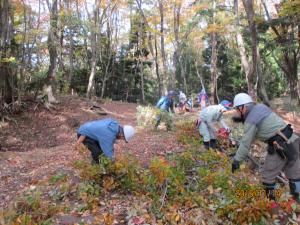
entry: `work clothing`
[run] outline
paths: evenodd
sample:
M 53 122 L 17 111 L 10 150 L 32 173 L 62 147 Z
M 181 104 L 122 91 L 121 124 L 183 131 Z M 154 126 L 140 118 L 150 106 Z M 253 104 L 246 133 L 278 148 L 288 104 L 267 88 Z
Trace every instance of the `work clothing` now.
M 187 100 L 187 99 L 186 95 L 182 92 L 180 90 L 179 99 L 180 103 L 184 104 Z
M 259 104 L 248 107 L 249 112 L 245 116 L 244 130 L 244 134 L 240 143 L 238 150 L 235 155 L 234 160 L 241 162 L 247 158 L 251 144 L 256 138 L 262 141 L 267 142 L 271 139 L 276 135 L 279 130 L 284 131 L 288 125 L 278 115 L 273 112 L 270 108 L 263 104 Z M 292 148 L 295 153 L 292 160 L 285 158 L 284 160 L 278 153 L 270 154 L 270 150 L 269 150 L 264 163 L 262 167 L 262 182 L 266 184 L 272 184 L 276 182 L 276 177 L 281 173 L 279 172 L 284 171 L 288 179 L 296 179 L 300 178 L 300 170 L 299 147 L 299 137 L 293 133 L 287 138 L 289 143 L 289 148 Z M 274 147 L 269 145 L 268 145 L 268 148 Z
M 276 153 L 272 154 L 268 153 L 265 159 L 265 161 L 262 167 L 261 176 L 262 174 L 262 181 L 266 183 L 274 183 L 276 180 L 276 176 L 280 174 L 281 171 L 284 171 L 287 178 L 290 179 L 296 179 L 300 178 L 300 169 L 299 148 L 299 139 L 294 139 L 296 140 L 292 142 L 292 144 L 298 153 L 294 156 L 294 160 L 283 159 L 280 155 Z
M 99 161 L 99 157 L 103 154 L 103 152 L 98 142 L 98 141 L 92 139 L 88 137 L 86 137 L 82 143 L 90 150 L 93 161 L 91 162 L 96 163 L 100 162 Z M 78 138 L 82 135 L 78 134 L 77 135 Z
M 198 101 L 202 110 L 203 109 L 207 106 L 205 105 L 209 105 L 209 100 L 208 96 L 203 88 L 200 93 L 198 95 Z
M 156 118 L 156 123 L 155 127 L 157 130 L 157 128 L 162 120 L 163 121 L 166 123 L 167 129 L 167 130 L 171 130 L 172 128 L 172 117 L 170 113 L 170 112 L 174 112 L 174 104 L 173 100 L 169 97 L 168 96 L 164 96 L 157 102 L 156 107 L 160 110 Z
M 173 112 L 174 110 L 174 104 L 172 99 L 167 96 L 163 96 L 163 98 L 162 96 L 158 102 L 157 101 L 156 107 L 162 110 L 171 111 Z
M 201 110 L 200 117 L 201 123 L 199 127 L 199 132 L 202 137 L 203 137 L 205 143 L 215 139 L 216 139 L 216 129 L 214 125 L 215 121 L 221 123 L 222 127 L 226 129 L 230 129 L 228 127 L 222 118 L 222 110 L 226 110 L 223 106 L 219 105 L 211 105 Z
M 79 127 L 77 131 L 78 134 L 85 136 L 93 140 L 97 141 L 105 156 L 110 157 L 108 158 L 113 158 L 113 146 L 121 128 L 119 124 L 116 120 L 109 118 L 108 119 L 104 119 L 95 121 L 88 122 Z M 92 155 L 93 157 L 93 153 L 92 151 Z

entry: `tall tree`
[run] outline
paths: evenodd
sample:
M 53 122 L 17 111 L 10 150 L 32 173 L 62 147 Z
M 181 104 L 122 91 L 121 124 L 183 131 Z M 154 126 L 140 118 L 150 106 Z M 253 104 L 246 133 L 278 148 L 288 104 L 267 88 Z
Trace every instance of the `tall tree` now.
M 255 74 L 257 78 L 258 88 L 258 92 L 264 103 L 268 105 L 270 104 L 269 101 L 265 88 L 263 74 L 262 76 L 261 69 L 261 63 L 259 50 L 258 46 L 257 27 L 255 20 L 254 8 L 253 4 L 253 0 L 243 0 L 243 3 L 246 13 L 249 26 L 250 35 L 251 39 L 252 59 L 252 68 L 250 73 L 249 74 L 249 80 L 250 90 L 248 87 L 248 91 L 251 96 L 255 99 L 256 99 L 257 94 L 255 89 L 251 86 L 255 83 L 251 80 L 255 79 Z
M 238 50 L 240 55 L 241 60 L 241 64 L 243 69 L 244 70 L 247 83 L 248 91 L 253 89 L 253 81 L 249 78 L 251 78 L 252 71 L 251 70 L 251 62 L 247 55 L 246 50 L 244 39 L 240 31 L 239 16 L 239 4 L 238 0 L 234 0 L 234 12 L 236 20 L 235 27 L 236 38 Z
M 213 103 L 213 104 L 217 104 L 219 102 L 217 88 L 217 36 L 216 31 L 212 31 L 211 36 L 211 71 L 211 91 L 211 99 Z M 216 0 L 213 0 L 212 13 L 212 22 L 213 28 L 214 30 L 215 26 L 216 7 Z
M 299 13 L 300 1 L 285 1 L 280 5 L 273 7 L 277 9 L 277 18 L 271 18 L 266 2 L 263 0 L 262 2 L 268 19 L 267 24 L 272 30 L 276 37 L 272 41 L 276 43 L 277 48 L 276 49 L 279 53 L 279 60 L 275 55 L 274 51 L 275 47 L 271 50 L 276 61 L 286 76 L 287 80 L 289 84 L 291 99 L 295 100 L 300 105 L 300 96 L 299 98 L 300 87 L 298 75 L 298 67 L 300 59 L 300 19 L 300 11 Z
M 51 103 L 57 103 L 57 101 L 53 94 L 53 87 L 56 75 L 57 65 L 57 55 L 58 57 L 57 50 L 57 43 L 58 17 L 58 0 L 53 0 L 52 7 L 51 5 L 49 1 L 50 0 L 47 0 L 47 4 L 50 12 L 50 28 L 48 34 L 48 42 L 47 40 L 49 54 L 50 62 L 50 63 L 47 74 L 47 81 L 43 88 L 45 93 L 48 97 L 48 102 Z
M 152 28 L 147 19 L 143 9 L 142 8 L 142 0 L 136 0 L 137 6 L 142 18 L 144 23 L 147 28 L 148 32 L 148 40 L 149 50 L 151 54 L 152 58 L 155 63 L 155 71 L 158 84 L 158 96 L 162 96 L 163 94 L 163 81 L 160 74 L 159 63 L 158 49 L 157 42 L 157 24 L 156 15 L 154 18 L 154 29 Z M 153 45 L 153 41 L 154 43 L 154 48 Z
M 13 94 L 14 86 L 14 76 L 10 68 L 10 63 L 15 60 L 13 49 L 13 45 L 14 39 L 13 35 L 14 35 L 13 31 L 14 27 L 13 28 L 14 16 L 12 6 L 10 0 L 2 0 L 0 6 L 0 63 L 0 80 L 1 100 L 7 103 L 11 103 L 14 99 L 14 92 Z M 1 107 L 3 103 L 2 101 Z
M 163 72 L 161 77 L 160 77 L 162 80 L 162 88 L 164 93 L 167 91 L 164 82 L 166 80 L 167 76 L 167 66 L 166 61 L 165 44 L 165 37 L 164 20 L 164 0 L 158 0 L 160 17 L 160 32 L 161 56 Z

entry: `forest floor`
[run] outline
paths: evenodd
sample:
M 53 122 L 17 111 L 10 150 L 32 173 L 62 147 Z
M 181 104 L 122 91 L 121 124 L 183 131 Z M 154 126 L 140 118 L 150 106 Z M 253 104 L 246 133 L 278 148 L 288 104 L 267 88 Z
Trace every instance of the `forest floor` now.
M 1 212 L 9 210 L 8 206 L 29 191 L 34 193 L 38 188 L 40 192 L 53 196 L 57 186 L 53 187 L 57 181 L 59 185 L 62 180 L 68 177 L 69 186 L 76 186 L 80 181 L 79 172 L 73 167 L 76 161 L 90 162 L 89 152 L 79 152 L 73 149 L 76 141 L 76 129 L 83 123 L 89 120 L 111 117 L 116 119 L 122 124 L 128 124 L 137 125 L 136 110 L 137 104 L 107 101 L 100 106 L 105 109 L 108 115 L 102 116 L 91 110 L 84 98 L 73 96 L 64 96 L 59 98 L 60 103 L 51 112 L 42 107 L 37 107 L 33 104 L 27 111 L 14 118 L 15 122 L 1 124 L 0 131 L 0 214 L 0 225 L 6 220 L 1 219 Z M 131 224 L 146 224 L 147 218 L 138 217 L 130 217 L 129 208 L 135 205 L 136 198 L 133 194 L 119 196 L 116 192 L 108 193 L 106 192 L 99 201 L 96 215 L 101 215 L 100 222 L 95 222 L 97 217 L 93 210 L 78 210 L 80 204 L 73 199 L 68 200 L 68 205 L 77 205 L 67 213 L 56 213 L 51 222 L 57 224 L 74 224 L 78 223 L 107 224 L 124 224 L 131 220 Z M 169 154 L 182 152 L 186 149 L 176 138 L 176 131 L 166 132 L 162 125 L 158 131 L 154 131 L 152 127 L 137 127 L 137 133 L 129 144 L 120 141 L 115 145 L 116 159 L 129 154 L 134 156 L 144 168 L 148 167 L 151 159 L 157 156 L 162 157 Z M 276 110 L 287 122 L 292 124 L 296 132 L 300 134 L 300 119 L 299 112 L 285 110 L 281 101 L 277 99 L 274 103 Z M 188 118 L 193 122 L 197 116 L 198 111 L 182 115 L 177 115 L 175 119 L 182 120 Z M 27 219 L 23 217 L 18 219 L 21 224 Z M 179 222 L 180 218 L 175 216 L 174 221 Z M 43 201 L 48 202 L 42 196 Z M 132 218 L 138 220 L 133 222 Z

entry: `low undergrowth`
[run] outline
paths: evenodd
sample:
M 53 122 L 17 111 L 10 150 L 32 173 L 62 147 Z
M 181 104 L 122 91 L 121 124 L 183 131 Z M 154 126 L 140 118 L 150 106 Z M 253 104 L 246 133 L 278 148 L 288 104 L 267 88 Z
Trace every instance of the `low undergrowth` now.
M 279 199 L 280 211 L 273 213 L 273 203 L 267 200 L 257 179 L 254 179 L 248 167 L 243 166 L 235 175 L 231 174 L 231 163 L 226 154 L 210 150 L 205 151 L 201 149 L 198 135 L 194 128 L 194 124 L 188 123 L 177 127 L 176 139 L 186 145 L 186 151 L 179 154 L 170 154 L 165 157 L 156 157 L 151 160 L 148 168 L 142 168 L 133 156 L 125 156 L 113 162 L 102 157 L 98 165 L 92 165 L 85 161 L 78 161 L 74 163 L 74 168 L 81 181 L 73 184 L 69 176 L 62 174 L 53 175 L 49 180 L 47 190 L 37 189 L 24 194 L 12 207 L 10 211 L 5 213 L 3 219 L 8 224 L 52 224 L 55 217 L 61 212 L 79 215 L 88 213 L 93 216 L 95 224 L 117 224 L 123 222 L 129 224 L 270 224 L 297 224 L 298 209 L 296 205 L 288 201 L 287 188 L 277 189 Z M 105 205 L 105 199 L 113 196 L 122 199 L 126 198 L 128 203 L 126 214 L 120 220 L 113 212 L 102 214 L 101 207 L 112 208 L 112 205 Z

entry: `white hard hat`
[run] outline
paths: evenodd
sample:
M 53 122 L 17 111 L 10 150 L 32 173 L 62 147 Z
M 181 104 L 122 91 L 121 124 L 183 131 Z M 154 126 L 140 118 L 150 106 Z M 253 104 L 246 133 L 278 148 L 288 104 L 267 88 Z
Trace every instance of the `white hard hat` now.
M 135 132 L 135 130 L 132 126 L 128 125 L 124 125 L 123 130 L 126 143 L 127 142 L 134 136 Z
M 253 101 L 250 95 L 249 95 L 245 93 L 241 93 L 237 94 L 234 98 L 234 107 L 236 107 L 247 104 L 248 103 L 252 103 Z

